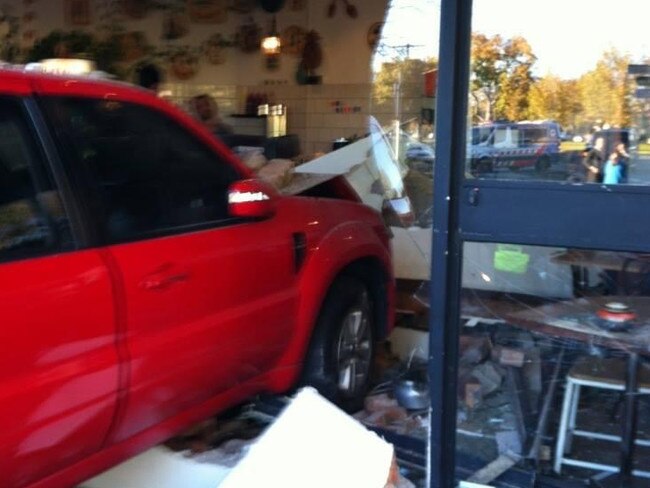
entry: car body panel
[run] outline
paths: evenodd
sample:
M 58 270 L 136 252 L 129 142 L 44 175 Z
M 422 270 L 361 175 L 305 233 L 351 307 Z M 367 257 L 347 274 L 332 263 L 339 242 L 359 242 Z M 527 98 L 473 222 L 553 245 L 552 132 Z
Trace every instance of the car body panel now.
M 108 271 L 99 255 L 92 251 L 80 251 L 0 265 L 0 306 L 3 311 L 2 343 L 4 352 L 0 357 L 0 467 L 3 486 L 22 486 L 100 450 L 107 434 L 115 412 L 118 383 L 118 362 L 115 347 L 115 322 L 113 296 Z
M 120 269 L 126 298 L 126 340 L 130 362 L 129 396 L 126 407 L 111 437 L 111 441 L 120 441 L 238 384 L 272 369 L 275 361 L 286 346 L 295 327 L 293 320 L 297 297 L 296 281 L 294 274 L 291 234 L 277 230 L 277 220 L 288 218 L 280 208 L 276 217 L 260 222 L 249 222 L 173 236 L 113 246 L 109 250 Z
M 68 487 L 169 437 L 188 425 L 264 391 L 283 392 L 295 384 L 318 313 L 332 281 L 353 263 L 370 259 L 384 277 L 386 334 L 392 325 L 394 288 L 388 235 L 380 215 L 368 207 L 349 201 L 274 195 L 274 213 L 265 219 L 239 219 L 133 242 L 105 245 L 90 231 L 88 248 L 44 257 L 0 264 L 0 299 L 8 325 L 2 333 L 7 352 L 0 361 L 0 417 L 5 424 L 0 442 L 0 468 L 4 487 Z M 78 78 L 24 74 L 11 70 L 1 70 L 0 92 L 35 97 L 55 95 L 133 102 L 160 111 L 193 134 L 246 180 L 252 173 L 210 133 L 184 113 L 147 92 L 119 83 L 96 82 Z M 69 163 L 62 177 L 72 186 L 79 181 L 68 175 L 76 169 Z M 74 207 L 83 205 L 83 192 L 75 192 Z M 87 229 L 94 225 L 87 217 L 81 224 Z
M 372 258 L 382 269 L 385 277 L 386 297 L 386 314 L 387 330 L 383 331 L 384 337 L 390 333 L 394 317 L 394 299 L 395 283 L 392 269 L 388 238 L 383 222 L 377 213 L 368 207 L 329 199 L 299 199 L 303 200 L 296 206 L 314 217 L 307 232 L 308 255 L 300 275 L 300 300 L 297 316 L 297 327 L 291 344 L 285 352 L 281 364 L 286 367 L 294 366 L 302 360 L 315 322 L 330 285 L 345 268 L 360 259 Z M 367 224 L 374 221 L 377 226 L 373 229 Z M 278 390 L 286 389 L 287 385 L 279 385 Z M 386 237 L 382 243 L 382 234 Z

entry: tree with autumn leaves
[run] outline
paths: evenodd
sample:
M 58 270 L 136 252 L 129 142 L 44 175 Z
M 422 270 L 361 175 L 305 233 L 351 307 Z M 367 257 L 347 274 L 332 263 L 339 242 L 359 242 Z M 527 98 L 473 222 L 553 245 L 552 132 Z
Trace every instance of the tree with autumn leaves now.
M 633 110 L 631 93 L 633 88 L 626 74 L 629 58 L 613 50 L 605 52 L 593 70 L 586 73 L 576 80 L 564 80 L 550 73 L 537 79 L 532 73 L 536 58 L 528 42 L 522 36 L 504 40 L 499 34 L 491 37 L 476 32 L 472 37 L 472 67 L 470 85 L 472 116 L 473 122 L 484 122 L 501 119 L 515 120 L 538 119 L 554 119 L 565 127 L 575 129 L 607 124 L 620 127 L 630 126 Z
M 528 42 L 522 37 L 515 37 L 511 39 L 503 39 L 498 35 L 490 37 L 477 33 L 472 36 L 472 70 L 470 82 L 475 118 L 479 121 L 486 121 L 498 119 L 506 119 L 515 120 L 528 111 L 528 95 L 534 80 L 532 73 L 532 67 L 536 59 Z
M 623 127 L 631 125 L 635 108 L 632 95 L 634 87 L 626 72 L 630 59 L 614 50 L 606 51 L 593 69 L 576 79 L 563 79 L 551 73 L 538 77 L 533 75 L 536 57 L 531 47 L 525 38 L 518 36 L 507 40 L 499 35 L 489 36 L 475 32 L 472 36 L 470 92 L 471 100 L 470 107 L 473 124 L 503 119 L 515 121 L 547 119 L 557 121 L 566 129 L 584 131 L 607 124 L 614 127 Z M 375 77 L 373 92 L 376 102 L 380 104 L 392 104 L 396 93 L 396 83 L 400 84 L 400 92 L 403 99 L 415 103 L 423 94 L 423 72 L 437 67 L 437 59 L 422 60 L 406 58 L 384 64 Z
M 373 96 L 378 103 L 392 103 L 395 96 L 396 85 L 399 84 L 401 93 L 404 98 L 413 99 L 418 99 L 424 95 L 424 72 L 437 68 L 437 60 L 433 58 L 423 60 L 421 59 L 407 58 L 405 59 L 397 59 L 391 62 L 384 63 L 375 77 L 373 85 Z

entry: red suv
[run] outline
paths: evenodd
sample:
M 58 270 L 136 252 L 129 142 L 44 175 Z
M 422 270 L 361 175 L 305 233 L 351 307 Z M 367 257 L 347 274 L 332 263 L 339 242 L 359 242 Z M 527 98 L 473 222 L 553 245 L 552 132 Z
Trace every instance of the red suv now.
M 357 406 L 367 387 L 374 344 L 388 333 L 392 322 L 394 288 L 387 231 L 378 213 L 358 203 L 340 199 L 279 196 L 272 188 L 257 180 L 228 150 L 188 116 L 153 95 L 127 85 L 1 69 L 0 76 L 0 307 L 2 314 L 0 369 L 0 478 L 2 487 L 70 486 L 170 436 L 187 425 L 262 392 L 284 392 L 299 383 L 316 385 L 323 393 L 347 407 Z

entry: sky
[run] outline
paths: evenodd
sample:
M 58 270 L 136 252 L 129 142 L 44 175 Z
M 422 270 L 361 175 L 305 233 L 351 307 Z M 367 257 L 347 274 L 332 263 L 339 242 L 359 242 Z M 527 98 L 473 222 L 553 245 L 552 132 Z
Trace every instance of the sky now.
M 643 56 L 650 56 L 650 0 L 474 0 L 472 30 L 489 35 L 499 34 L 506 39 L 519 34 L 527 39 L 538 59 L 535 68 L 535 74 L 541 76 L 550 72 L 563 78 L 575 78 L 592 69 L 604 51 L 613 48 L 624 54 L 630 54 L 634 62 L 639 62 Z M 422 58 L 438 55 L 440 0 L 392 0 L 383 33 L 383 43 L 389 46 L 400 46 L 408 43 L 422 46 L 411 49 L 410 56 Z M 389 59 L 400 53 L 395 49 L 387 48 L 383 56 L 377 56 L 376 64 Z

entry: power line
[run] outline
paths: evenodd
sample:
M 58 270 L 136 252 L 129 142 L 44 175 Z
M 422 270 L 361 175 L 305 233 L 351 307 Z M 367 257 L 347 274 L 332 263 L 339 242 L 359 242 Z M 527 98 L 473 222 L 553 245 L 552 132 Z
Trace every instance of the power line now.
M 398 57 L 408 59 L 410 56 L 410 52 L 412 48 L 424 47 L 424 45 L 417 45 L 409 43 L 401 45 L 388 45 L 383 43 L 379 43 L 377 51 L 383 56 L 387 56 L 392 53 L 397 54 Z

